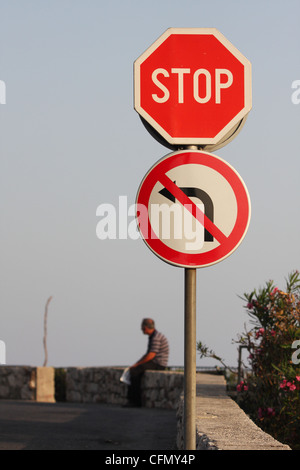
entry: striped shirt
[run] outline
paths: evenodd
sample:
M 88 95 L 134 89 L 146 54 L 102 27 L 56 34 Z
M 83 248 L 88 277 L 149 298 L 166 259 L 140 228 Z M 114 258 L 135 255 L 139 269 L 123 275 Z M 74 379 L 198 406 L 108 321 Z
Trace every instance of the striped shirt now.
M 154 359 L 153 360 L 154 363 L 158 364 L 163 367 L 166 367 L 168 363 L 169 353 L 169 346 L 167 338 L 161 333 L 156 330 L 155 330 L 149 338 L 148 344 L 148 348 L 147 353 L 152 352 L 156 353 L 156 355 Z

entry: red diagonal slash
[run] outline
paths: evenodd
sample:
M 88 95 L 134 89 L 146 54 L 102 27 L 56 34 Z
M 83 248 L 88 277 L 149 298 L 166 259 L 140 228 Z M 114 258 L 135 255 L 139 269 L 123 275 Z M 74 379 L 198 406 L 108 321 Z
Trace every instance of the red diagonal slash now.
M 160 183 L 183 205 L 186 209 L 190 211 L 193 216 L 201 223 L 202 223 L 212 236 L 221 244 L 227 241 L 227 237 L 223 233 L 197 206 L 166 174 L 161 174 L 159 178 Z

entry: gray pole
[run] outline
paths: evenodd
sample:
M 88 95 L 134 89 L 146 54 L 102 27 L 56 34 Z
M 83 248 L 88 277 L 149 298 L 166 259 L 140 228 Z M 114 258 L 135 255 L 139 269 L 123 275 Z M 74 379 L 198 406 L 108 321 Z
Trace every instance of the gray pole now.
M 195 421 L 196 409 L 196 268 L 185 268 L 185 326 L 184 337 L 185 341 L 184 346 L 184 450 L 196 450 L 196 426 Z
M 185 450 L 196 450 L 196 425 L 195 421 L 196 413 L 196 268 L 185 268 L 185 320 L 184 343 L 184 446 Z M 191 145 L 186 147 L 187 150 L 198 150 L 198 146 Z

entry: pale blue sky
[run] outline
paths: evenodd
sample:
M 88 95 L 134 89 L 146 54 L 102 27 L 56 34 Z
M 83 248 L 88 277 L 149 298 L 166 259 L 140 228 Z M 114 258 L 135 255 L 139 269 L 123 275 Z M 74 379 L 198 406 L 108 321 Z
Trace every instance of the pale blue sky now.
M 239 296 L 271 278 L 282 287 L 289 271 L 299 268 L 299 136 L 300 106 L 291 103 L 292 81 L 300 79 L 299 52 L 300 37 L 299 26 L 300 4 L 298 0 L 209 1 L 195 0 L 114 0 L 0 0 L 0 79 L 5 81 L 7 89 L 6 105 L 0 105 L 0 137 L 1 167 L 0 176 L 1 252 L 0 339 L 6 343 L 8 364 L 42 365 L 44 357 L 42 341 L 44 307 L 48 296 L 54 296 L 49 308 L 48 329 L 49 366 L 77 366 L 131 364 L 145 351 L 147 339 L 140 331 L 141 318 L 153 316 L 159 329 L 169 337 L 171 349 L 170 364 L 183 365 L 183 269 L 170 266 L 154 256 L 141 240 L 99 240 L 96 236 L 96 210 L 100 203 L 118 204 L 119 195 L 127 195 L 129 204 L 133 203 L 141 180 L 152 165 L 169 152 L 147 133 L 133 107 L 133 61 L 169 27 L 216 27 L 251 61 L 253 77 L 253 108 L 242 131 L 230 144 L 214 153 L 228 162 L 240 173 L 249 190 L 252 206 L 252 218 L 246 238 L 236 252 L 225 261 L 197 272 L 197 339 L 206 343 L 233 366 L 237 360 L 236 346 L 232 342 L 248 320 Z

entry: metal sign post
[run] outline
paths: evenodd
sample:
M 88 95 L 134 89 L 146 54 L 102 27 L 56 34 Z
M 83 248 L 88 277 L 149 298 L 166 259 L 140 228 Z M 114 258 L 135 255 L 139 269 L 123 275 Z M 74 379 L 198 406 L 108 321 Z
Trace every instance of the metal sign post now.
M 184 328 L 184 450 L 196 450 L 196 427 L 195 423 L 196 411 L 196 276 L 196 268 L 185 268 L 184 273 L 184 319 L 185 323 Z M 186 147 L 187 149 L 194 150 L 198 147 L 191 145 Z
M 196 408 L 196 268 L 185 268 L 185 282 L 184 280 L 185 294 L 184 300 L 185 306 L 184 311 L 185 317 L 184 342 L 184 450 L 196 450 L 196 426 L 195 422 Z
M 196 284 L 197 272 L 195 268 L 185 268 L 184 271 L 184 352 L 184 450 L 196 450 L 196 426 L 195 422 L 196 414 Z M 191 145 L 186 147 L 187 150 L 197 150 L 196 146 Z

